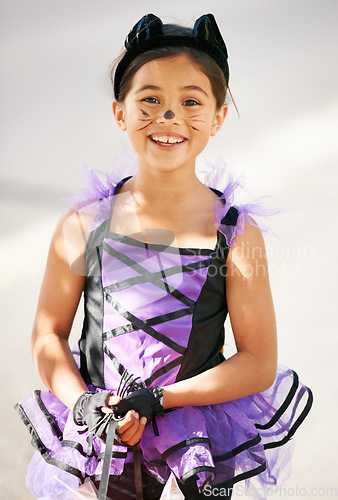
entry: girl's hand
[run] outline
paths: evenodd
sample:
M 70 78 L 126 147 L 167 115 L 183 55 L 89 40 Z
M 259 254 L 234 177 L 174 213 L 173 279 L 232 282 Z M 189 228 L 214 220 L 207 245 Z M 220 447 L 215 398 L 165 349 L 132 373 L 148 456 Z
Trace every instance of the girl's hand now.
M 130 410 L 122 420 L 118 424 L 118 433 L 123 443 L 132 446 L 136 445 L 140 440 L 142 436 L 147 421 L 146 417 L 139 418 L 139 414 L 134 410 Z
M 139 414 L 134 410 L 130 410 L 122 420 L 118 422 L 118 434 L 122 442 L 127 445 L 132 446 L 136 445 L 140 440 L 142 436 L 147 421 L 146 417 L 139 418 Z M 110 396 L 107 400 L 108 405 L 111 406 L 118 404 L 120 400 L 120 398 L 116 396 Z M 113 411 L 108 408 L 102 408 L 103 413 L 109 413 Z
M 130 393 L 121 400 L 116 406 L 117 411 L 119 415 L 123 416 L 130 410 L 134 410 L 138 413 L 140 417 L 146 417 L 148 423 L 158 416 L 164 417 L 164 409 L 162 404 L 163 398 L 162 388 L 155 386 L 153 387 L 141 388 Z
M 106 407 L 108 398 L 110 397 L 112 393 L 108 391 L 99 392 L 93 393 L 95 392 L 85 391 L 78 399 L 73 409 L 73 418 L 76 425 L 87 425 L 89 432 L 94 432 L 95 435 L 105 443 L 106 441 L 106 422 L 102 420 L 104 416 L 103 414 L 108 412 L 103 410 L 110 410 Z

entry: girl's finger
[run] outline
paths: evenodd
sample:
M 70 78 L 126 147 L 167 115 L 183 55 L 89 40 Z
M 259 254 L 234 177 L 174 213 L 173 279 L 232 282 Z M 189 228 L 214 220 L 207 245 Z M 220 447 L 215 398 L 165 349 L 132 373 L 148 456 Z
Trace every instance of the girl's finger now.
M 134 436 L 137 432 L 140 426 L 140 422 L 138 416 L 137 417 L 135 416 L 133 420 L 131 425 L 123 432 L 118 431 L 118 433 L 120 437 L 123 442 L 130 445 L 132 440 Z
M 113 410 L 111 408 L 107 407 L 101 407 L 101 411 L 106 414 L 108 414 L 113 413 Z
M 112 395 L 107 398 L 107 403 L 110 407 L 111 406 L 115 405 L 119 403 L 121 399 L 119 396 Z
M 141 438 L 147 421 L 146 417 L 142 417 L 139 422 L 139 424 L 138 428 L 134 434 L 129 440 L 127 444 L 131 446 L 133 446 L 139 442 Z
M 121 437 L 122 432 L 123 433 L 137 421 L 138 423 L 139 419 L 138 414 L 133 410 L 129 410 L 124 418 L 118 422 L 118 433 Z

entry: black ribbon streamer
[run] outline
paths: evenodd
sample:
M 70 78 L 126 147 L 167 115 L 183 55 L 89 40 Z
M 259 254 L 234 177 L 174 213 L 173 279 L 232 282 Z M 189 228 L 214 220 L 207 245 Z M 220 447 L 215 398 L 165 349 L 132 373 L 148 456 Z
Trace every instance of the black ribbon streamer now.
M 111 419 L 110 424 L 109 422 L 107 433 L 106 446 L 104 456 L 103 466 L 101 479 L 99 489 L 98 496 L 98 500 L 106 500 L 107 493 L 109 480 L 110 467 L 112 456 L 113 443 L 114 443 L 117 427 L 117 421 Z

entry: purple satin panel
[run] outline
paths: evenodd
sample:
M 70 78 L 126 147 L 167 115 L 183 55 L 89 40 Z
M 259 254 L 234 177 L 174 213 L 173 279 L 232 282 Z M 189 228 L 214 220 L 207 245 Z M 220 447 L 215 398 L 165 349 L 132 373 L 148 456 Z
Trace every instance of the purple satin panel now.
M 194 301 L 198 299 L 199 295 L 207 277 L 208 269 L 207 267 L 200 269 L 194 269 L 190 271 L 185 271 L 184 276 L 185 280 L 182 279 L 182 274 L 179 278 L 176 275 L 167 277 L 162 280 L 175 288 L 180 292 L 190 299 Z M 198 260 L 191 259 L 190 262 L 185 260 L 185 265 L 191 264 L 195 262 L 204 261 L 210 260 L 210 256 L 199 256 Z
M 121 316 L 111 304 L 106 301 L 105 300 L 104 307 L 104 318 L 103 331 L 106 332 L 114 329 L 120 327 L 122 327 L 129 324 L 130 322 L 125 318 Z
M 138 330 L 127 335 L 122 335 L 113 339 L 106 341 L 107 347 L 128 370 L 128 372 L 137 376 L 141 376 L 141 380 L 145 380 L 149 377 L 158 369 L 181 356 L 180 354 L 158 342 L 157 343 L 144 332 Z M 112 364 L 110 358 L 105 353 L 105 379 L 107 384 L 111 377 L 114 377 L 111 366 Z
M 207 278 L 207 267 L 183 273 L 183 267 L 210 260 L 210 255 L 181 254 L 178 249 L 156 245 L 145 246 L 129 237 L 125 238 L 116 234 L 116 238 L 105 238 L 105 243 L 110 246 L 108 251 L 104 248 L 102 258 L 102 283 L 104 288 L 115 285 L 113 291 L 107 290 L 114 304 L 105 301 L 104 310 L 103 333 L 131 323 L 119 311 L 120 307 L 142 322 L 148 323 L 150 319 L 160 317 L 150 327 L 182 348 L 187 347 L 192 324 L 192 311 L 189 313 L 189 305 L 167 291 L 176 290 L 192 301 L 196 301 Z M 149 378 L 158 370 L 183 355 L 142 329 L 135 329 L 108 339 L 105 344 L 111 354 L 130 372 L 144 380 Z M 105 382 L 111 387 L 117 385 L 116 367 L 111 362 L 111 357 L 105 353 L 104 358 Z M 164 384 L 173 382 L 179 368 L 175 368 L 155 382 Z M 183 316 L 160 318 L 163 314 L 167 315 L 186 310 Z M 141 283 L 128 281 L 134 279 L 142 278 Z M 127 256 L 127 264 L 122 260 Z M 189 279 L 182 279 L 187 275 Z

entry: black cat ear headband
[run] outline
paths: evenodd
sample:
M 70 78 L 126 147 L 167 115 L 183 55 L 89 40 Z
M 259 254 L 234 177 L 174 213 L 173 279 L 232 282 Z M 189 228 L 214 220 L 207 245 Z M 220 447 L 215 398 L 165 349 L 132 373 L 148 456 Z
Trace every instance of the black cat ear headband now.
M 183 46 L 184 47 L 194 48 L 207 54 L 215 60 L 224 73 L 227 84 L 229 80 L 229 73 L 227 49 L 214 17 L 211 13 L 202 16 L 195 22 L 192 35 L 165 35 L 163 31 L 163 24 L 160 18 L 152 14 L 147 14 L 140 19 L 131 30 L 126 38 L 125 43 L 126 52 L 116 69 L 114 79 L 114 88 L 115 98 L 119 101 L 120 91 L 120 86 L 123 75 L 133 59 L 139 55 L 150 50 L 165 47 Z

